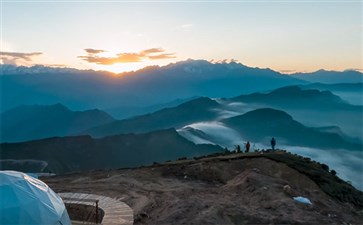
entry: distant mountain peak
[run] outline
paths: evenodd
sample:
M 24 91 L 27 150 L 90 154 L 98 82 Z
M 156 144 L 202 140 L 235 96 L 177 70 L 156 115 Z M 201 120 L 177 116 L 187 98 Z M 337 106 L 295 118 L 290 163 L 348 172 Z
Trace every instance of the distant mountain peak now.
M 285 94 L 287 92 L 301 92 L 302 90 L 299 86 L 293 85 L 294 86 L 290 86 L 282 87 L 272 91 L 271 93 L 283 93 Z
M 210 98 L 206 97 L 200 97 L 198 98 L 181 104 L 177 107 L 184 107 L 186 106 L 191 107 L 195 106 L 196 107 L 216 107 L 220 105 L 215 101 Z
M 329 84 L 338 83 L 356 83 L 363 82 L 363 74 L 359 71 L 355 70 L 335 71 L 330 71 L 322 69 L 309 73 L 299 73 L 291 74 L 291 76 L 299 79 L 311 82 L 317 82 Z
M 321 91 L 317 89 L 303 89 L 302 87 L 298 86 L 288 86 L 286 87 L 279 88 L 269 93 L 272 95 L 292 96 L 296 98 L 297 97 L 302 97 L 306 98 L 319 97 L 330 98 L 330 99 L 335 101 L 342 102 L 343 100 L 338 96 L 334 95 L 331 91 L 326 91 L 328 90 Z
M 287 113 L 283 111 L 271 108 L 261 108 L 259 109 L 253 110 L 242 115 L 237 117 L 245 118 L 243 119 L 247 120 L 251 120 L 265 121 L 267 117 L 268 118 L 272 120 L 284 120 L 291 121 L 293 120 L 292 116 Z
M 69 112 L 70 109 L 64 105 L 60 103 L 57 103 L 53 105 L 49 105 L 49 107 L 60 109 L 68 110 Z

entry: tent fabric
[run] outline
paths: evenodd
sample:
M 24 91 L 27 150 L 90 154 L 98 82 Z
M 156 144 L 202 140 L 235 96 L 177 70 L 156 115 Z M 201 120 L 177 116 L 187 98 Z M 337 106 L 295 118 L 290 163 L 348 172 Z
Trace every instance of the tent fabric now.
M 24 224 L 51 225 L 72 225 L 70 220 L 64 204 L 61 198 L 43 182 L 24 173 L 13 171 L 0 171 L 0 224 L 4 225 L 17 224 L 26 225 Z
M 304 204 L 307 204 L 312 205 L 312 202 L 307 198 L 300 196 L 296 197 L 293 197 L 294 200 Z

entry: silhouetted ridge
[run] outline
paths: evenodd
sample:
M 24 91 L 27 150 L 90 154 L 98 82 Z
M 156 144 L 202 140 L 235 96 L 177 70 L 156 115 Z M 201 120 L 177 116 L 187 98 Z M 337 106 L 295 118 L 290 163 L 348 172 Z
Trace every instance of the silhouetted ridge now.
M 276 106 L 289 108 L 293 107 L 306 108 L 311 108 L 313 109 L 322 106 L 332 108 L 337 108 L 341 107 L 348 108 L 354 107 L 343 100 L 338 96 L 329 91 L 322 91 L 314 89 L 303 89 L 298 86 L 289 86 L 275 89 L 269 93 L 255 93 L 247 95 L 241 95 L 230 100 L 235 101 L 239 101 L 247 103 L 262 103 L 269 106 L 274 107 Z
M 270 108 L 261 108 L 263 109 L 259 109 L 251 111 L 239 116 L 234 117 L 235 120 L 254 122 L 260 122 L 268 120 L 272 120 L 277 121 L 275 120 L 282 121 L 293 121 L 293 119 L 290 115 L 283 111 Z
M 6 143 L 0 144 L 0 154 L 3 159 L 21 160 L 32 159 L 37 159 L 48 163 L 48 170 L 57 173 L 61 173 L 75 171 L 138 166 L 151 164 L 154 162 L 163 162 L 167 160 L 175 160 L 181 157 L 193 157 L 222 151 L 221 147 L 214 145 L 197 145 L 187 140 L 181 136 L 173 129 L 168 129 L 140 134 L 127 134 L 110 136 L 98 139 L 94 139 L 87 135 L 68 137 L 58 137 L 19 143 Z M 27 168 L 25 164 L 23 170 Z M 40 171 L 31 171 L 35 173 Z
M 177 106 L 177 108 L 190 107 L 201 107 L 199 108 L 208 107 L 217 107 L 220 105 L 217 102 L 207 97 L 201 97 L 196 99 L 180 104 L 181 105 Z
M 167 108 L 152 113 L 123 120 L 116 121 L 111 123 L 85 130 L 82 134 L 89 134 L 95 137 L 102 137 L 111 135 L 131 133 L 140 133 L 149 132 L 155 130 L 174 128 L 179 128 L 192 123 L 201 121 L 214 119 L 218 113 L 212 110 L 220 105 L 215 101 L 206 97 L 201 97 L 181 104 L 175 107 Z
M 343 101 L 340 97 L 333 94 L 332 92 L 328 91 L 320 91 L 316 89 L 309 89 L 305 90 L 298 86 L 286 86 L 288 87 L 283 87 L 275 90 L 270 93 L 272 95 L 277 97 L 283 97 L 290 96 L 296 98 L 312 98 L 316 97 L 325 98 L 328 100 L 330 100 L 338 102 L 343 102 Z
M 52 105 L 24 105 L 11 109 L 0 114 L 2 122 L 1 125 L 1 131 L 0 142 L 15 142 L 31 140 L 57 136 L 68 136 L 82 131 L 89 128 L 112 122 L 114 119 L 109 115 L 101 110 L 95 109 L 84 111 L 73 111 L 59 103 Z
M 321 69 L 321 70 L 316 71 L 311 73 L 299 73 L 291 74 L 291 76 L 300 79 L 312 82 L 331 83 L 329 84 L 338 83 L 342 83 L 344 82 L 349 83 L 353 83 L 362 82 L 363 80 L 363 75 L 361 72 L 353 70 L 346 70 L 341 72 L 339 71 L 329 71 Z

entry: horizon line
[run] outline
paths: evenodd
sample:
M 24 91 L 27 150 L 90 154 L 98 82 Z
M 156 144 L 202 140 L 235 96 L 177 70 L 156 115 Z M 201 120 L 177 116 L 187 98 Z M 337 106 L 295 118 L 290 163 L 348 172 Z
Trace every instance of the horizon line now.
M 207 62 L 211 64 L 229 64 L 233 63 L 250 68 L 262 69 L 271 70 L 279 73 L 283 75 L 304 74 L 312 73 L 320 71 L 335 72 L 339 72 L 354 71 L 363 74 L 363 69 L 357 68 L 348 68 L 341 70 L 331 70 L 323 68 L 309 71 L 305 70 L 300 71 L 296 70 L 283 70 L 285 69 L 278 70 L 267 67 L 260 67 L 250 66 L 246 65 L 239 61 L 234 59 L 213 60 L 199 59 L 193 59 L 189 58 L 187 59 L 169 63 L 161 66 L 156 64 L 154 65 L 149 65 L 136 70 L 123 71 L 119 73 L 108 70 L 85 69 L 77 68 L 68 65 L 58 64 L 37 64 L 26 66 L 28 65 L 20 65 L 12 64 L 0 63 L 0 66 L 8 66 L 21 67 L 30 68 L 40 66 L 47 68 L 54 69 L 69 69 L 81 71 L 88 71 L 104 73 L 109 73 L 115 75 L 122 75 L 126 74 L 133 73 L 150 68 L 161 68 L 180 63 L 190 61 L 203 61 Z

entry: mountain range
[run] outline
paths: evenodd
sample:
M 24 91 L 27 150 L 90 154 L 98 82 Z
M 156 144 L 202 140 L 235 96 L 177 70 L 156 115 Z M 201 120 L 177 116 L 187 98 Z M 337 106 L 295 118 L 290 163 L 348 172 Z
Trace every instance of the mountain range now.
M 161 67 L 155 66 L 146 68 L 136 71 L 115 75 L 105 72 L 75 70 L 67 68 L 49 68 L 40 66 L 30 67 L 17 67 L 9 65 L 0 65 L 1 73 L 0 80 L 2 84 L 1 95 L 1 112 L 23 104 L 30 105 L 34 104 L 47 105 L 60 102 L 73 109 L 82 110 L 93 108 L 105 109 L 123 107 L 150 106 L 173 101 L 177 99 L 185 99 L 197 96 L 220 97 L 231 97 L 240 94 L 266 90 L 294 84 L 303 84 L 307 82 L 277 72 L 269 69 L 252 68 L 236 62 L 224 63 L 213 63 L 203 60 L 188 60 Z
M 328 91 L 304 89 L 297 86 L 288 86 L 266 93 L 256 93 L 248 95 L 242 95 L 228 99 L 213 99 L 202 97 L 191 100 L 174 107 L 165 108 L 152 113 L 121 120 L 116 120 L 107 114 L 99 110 L 94 110 L 79 112 L 72 111 L 60 104 L 48 106 L 22 106 L 3 113 L 1 117 L 4 122 L 2 126 L 2 142 L 10 142 L 23 141 L 58 136 L 90 135 L 97 138 L 121 134 L 137 133 L 137 134 L 166 129 L 177 129 L 191 140 L 190 136 L 199 137 L 202 131 L 206 143 L 212 143 L 226 146 L 225 140 L 216 142 L 214 137 L 224 135 L 216 129 L 212 133 L 197 127 L 193 129 L 193 124 L 204 123 L 208 124 L 218 123 L 221 128 L 229 130 L 240 134 L 230 139 L 261 141 L 268 143 L 264 138 L 269 138 L 274 135 L 287 144 L 337 149 L 345 146 L 346 149 L 359 149 L 360 137 L 359 129 L 362 122 L 359 120 L 363 107 L 350 104 Z M 245 120 L 241 124 L 238 119 L 253 114 L 261 121 L 251 120 Z M 343 128 L 336 124 L 340 121 L 335 121 L 335 117 L 339 114 L 347 118 L 342 122 Z M 274 127 L 267 131 L 263 125 L 274 123 Z M 351 130 L 359 130 L 352 134 L 348 132 L 345 126 L 352 126 Z M 197 131 L 198 135 L 190 134 Z M 306 117 L 307 113 L 313 117 Z M 302 124 L 300 118 L 305 119 Z M 21 125 L 23 129 L 16 129 Z M 304 138 L 298 139 L 303 134 Z M 329 141 L 329 137 L 335 141 Z M 264 116 L 259 116 L 262 112 Z M 322 141 L 318 145 L 318 140 Z M 296 116 L 297 121 L 293 120 Z
M 161 129 L 172 128 L 178 129 L 190 126 L 191 124 L 203 122 L 223 122 L 223 119 L 244 114 L 257 109 L 269 107 L 292 113 L 293 116 L 303 120 L 305 124 L 311 125 L 322 132 L 333 132 L 345 138 L 350 135 L 349 141 L 358 142 L 361 135 L 360 129 L 362 121 L 360 120 L 363 110 L 363 106 L 353 105 L 350 104 L 328 91 L 308 90 L 304 90 L 296 86 L 290 86 L 275 90 L 269 93 L 256 93 L 249 95 L 243 95 L 229 99 L 217 99 L 213 100 L 205 97 L 195 99 L 177 106 L 157 111 L 153 113 L 124 120 L 117 121 L 86 130 L 81 134 L 88 134 L 97 137 L 112 135 L 122 133 L 136 132 L 137 133 Z M 261 118 L 261 121 L 278 120 L 266 112 L 265 119 Z M 336 121 L 337 114 L 345 119 L 341 121 Z M 333 143 L 329 147 L 338 148 Z M 320 127 L 331 127 L 331 129 L 323 129 Z M 263 127 L 257 127 L 256 133 Z M 345 129 L 340 130 L 339 125 Z M 312 117 L 305 116 L 310 114 Z M 329 140 L 325 139 L 326 143 Z

